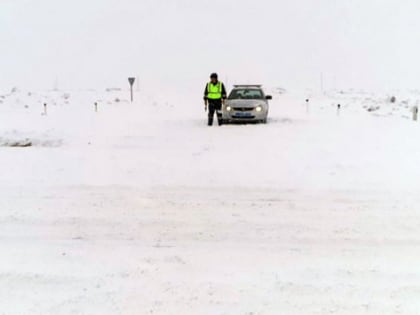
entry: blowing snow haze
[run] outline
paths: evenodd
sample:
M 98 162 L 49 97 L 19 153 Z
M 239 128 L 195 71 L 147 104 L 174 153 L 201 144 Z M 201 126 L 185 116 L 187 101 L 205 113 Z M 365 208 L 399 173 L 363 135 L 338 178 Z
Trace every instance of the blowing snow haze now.
M 57 79 L 60 88 L 99 88 L 124 85 L 128 75 L 140 76 L 143 86 L 182 89 L 200 89 L 210 72 L 217 71 L 231 83 L 248 81 L 299 88 L 319 88 L 320 72 L 324 73 L 326 88 L 391 88 L 414 87 L 418 81 L 420 43 L 416 37 L 420 24 L 418 17 L 420 5 L 418 1 L 368 0 L 339 1 L 325 0 L 264 0 L 260 1 L 238 0 L 226 1 L 178 0 L 174 1 L 148 0 L 135 1 L 123 0 L 58 1 L 54 0 L 2 0 L 0 4 L 0 20 L 1 68 L 0 85 L 5 88 L 14 86 L 36 88 L 51 88 Z
M 211 315 L 420 315 L 420 166 L 420 96 L 419 77 L 420 41 L 420 0 L 232 0 L 0 0 L 0 315 Z M 130 77 L 140 77 L 140 90 L 128 91 Z M 220 80 L 204 86 L 212 72 L 218 72 Z M 321 94 L 321 72 L 325 90 Z

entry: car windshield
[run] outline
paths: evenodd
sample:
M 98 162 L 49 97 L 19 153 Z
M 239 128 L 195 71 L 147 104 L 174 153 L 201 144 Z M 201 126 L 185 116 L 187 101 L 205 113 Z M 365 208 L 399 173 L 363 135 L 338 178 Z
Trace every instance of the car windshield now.
M 229 97 L 229 99 L 264 99 L 262 90 L 258 89 L 233 89 Z

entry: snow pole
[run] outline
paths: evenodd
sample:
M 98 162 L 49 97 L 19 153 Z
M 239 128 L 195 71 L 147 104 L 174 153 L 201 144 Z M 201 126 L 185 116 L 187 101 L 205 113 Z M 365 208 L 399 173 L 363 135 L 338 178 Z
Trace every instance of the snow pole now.
M 98 112 L 98 103 L 96 102 L 94 103 L 95 111 L 96 112 Z
M 306 99 L 306 112 L 309 113 L 309 99 Z
M 47 103 L 42 104 L 44 105 L 44 115 L 47 115 Z
M 134 101 L 133 88 L 134 83 L 136 79 L 135 77 L 132 77 L 128 78 L 128 79 L 130 86 L 131 102 L 133 102 Z
M 340 116 L 341 104 L 338 104 L 337 107 L 337 116 Z
M 413 109 L 413 121 L 417 121 L 418 119 L 418 106 L 415 106 Z

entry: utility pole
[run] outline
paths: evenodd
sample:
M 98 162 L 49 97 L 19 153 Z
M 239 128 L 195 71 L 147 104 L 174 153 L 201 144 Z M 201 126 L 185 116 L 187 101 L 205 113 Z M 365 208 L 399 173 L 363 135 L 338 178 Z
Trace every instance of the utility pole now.
M 59 89 L 59 84 L 57 76 L 54 81 L 53 90 L 54 91 L 58 91 Z

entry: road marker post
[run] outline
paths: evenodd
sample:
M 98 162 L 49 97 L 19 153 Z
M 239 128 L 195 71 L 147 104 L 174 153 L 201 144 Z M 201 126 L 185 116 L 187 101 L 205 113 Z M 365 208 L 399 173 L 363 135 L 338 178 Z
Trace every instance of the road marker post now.
M 135 82 L 136 78 L 135 77 L 132 77 L 128 78 L 128 80 L 130 85 L 131 101 L 132 102 L 134 101 L 133 88 L 133 86 Z

